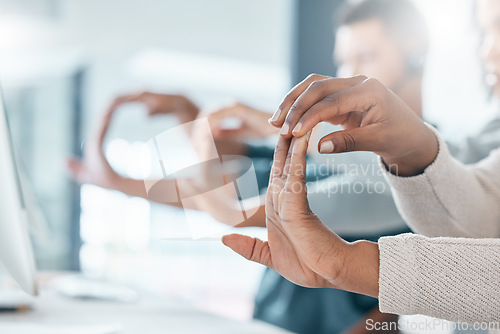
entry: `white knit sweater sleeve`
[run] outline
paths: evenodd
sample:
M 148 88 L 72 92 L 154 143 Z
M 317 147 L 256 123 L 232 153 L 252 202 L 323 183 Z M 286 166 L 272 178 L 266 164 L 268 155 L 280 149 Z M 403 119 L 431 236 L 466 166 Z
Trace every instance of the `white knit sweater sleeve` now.
M 500 236 L 500 151 L 493 152 L 490 157 L 475 165 L 463 166 L 449 155 L 446 145 L 436 132 L 440 147 L 436 160 L 420 175 L 413 177 L 398 177 L 386 172 L 386 176 L 392 188 L 397 206 L 408 224 L 417 232 L 432 238 L 411 234 L 381 238 L 379 242 L 380 258 L 379 300 L 381 312 L 404 314 L 422 314 L 458 322 L 500 321 L 500 239 L 493 239 Z
M 466 166 L 459 162 L 450 155 L 446 144 L 435 129 L 431 127 L 439 141 L 439 153 L 434 162 L 420 175 L 412 177 L 398 177 L 384 170 L 385 175 L 392 189 L 395 201 L 400 212 L 407 223 L 414 231 L 427 236 L 470 237 L 488 238 L 500 236 L 500 150 L 493 151 L 489 157 L 476 164 Z
M 400 314 L 421 314 L 457 322 L 500 322 L 500 239 L 441 238 L 430 238 L 414 234 L 404 234 L 397 236 L 379 238 L 380 260 L 379 293 L 379 307 L 382 312 Z

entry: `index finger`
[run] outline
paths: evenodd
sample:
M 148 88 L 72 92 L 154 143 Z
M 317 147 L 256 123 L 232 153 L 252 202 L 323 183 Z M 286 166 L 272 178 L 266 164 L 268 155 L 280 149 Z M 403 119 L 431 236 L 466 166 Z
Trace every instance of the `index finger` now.
M 127 103 L 135 102 L 139 102 L 143 100 L 146 96 L 148 92 L 139 92 L 141 93 L 127 94 L 116 97 L 108 107 L 107 110 L 108 113 L 112 113 L 121 105 Z
M 309 85 L 315 81 L 325 79 L 329 77 L 316 74 L 310 74 L 308 77 L 291 89 L 282 101 L 279 106 L 277 110 L 269 120 L 269 123 L 279 128 L 283 123 L 288 111 L 295 101 L 309 86 Z
M 349 87 L 329 95 L 320 100 L 314 105 L 307 109 L 297 109 L 293 111 L 300 115 L 294 119 L 293 136 L 300 137 L 306 134 L 322 121 L 330 121 L 337 119 L 343 115 L 347 115 L 353 112 L 365 112 L 371 109 L 387 91 L 376 79 L 366 79 L 360 84 L 353 87 Z
M 332 94 L 360 84 L 368 78 L 365 76 L 362 75 L 348 78 L 332 78 L 316 81 L 310 84 L 307 88 L 293 103 L 289 110 L 286 110 L 286 117 L 280 133 L 285 136 L 289 136 L 293 133 L 300 131 L 300 127 L 297 124 L 299 120 L 308 109 L 327 96 Z
M 282 188 L 283 182 L 281 178 L 283 174 L 287 157 L 289 151 L 291 140 L 280 136 L 277 143 L 274 154 L 273 162 L 270 175 L 266 198 L 266 203 L 265 210 L 268 217 L 275 215 L 275 210 L 274 206 L 277 202 L 276 201 L 278 195 Z
M 291 148 L 290 166 L 284 188 L 286 194 L 294 198 L 293 202 L 302 207 L 298 208 L 302 210 L 308 209 L 307 202 L 306 175 L 307 162 L 306 157 L 309 140 L 311 132 L 306 135 L 298 138 L 293 138 Z
M 277 143 L 274 154 L 273 161 L 269 183 L 271 184 L 274 178 L 280 178 L 283 174 L 287 157 L 289 151 L 291 140 L 280 136 Z

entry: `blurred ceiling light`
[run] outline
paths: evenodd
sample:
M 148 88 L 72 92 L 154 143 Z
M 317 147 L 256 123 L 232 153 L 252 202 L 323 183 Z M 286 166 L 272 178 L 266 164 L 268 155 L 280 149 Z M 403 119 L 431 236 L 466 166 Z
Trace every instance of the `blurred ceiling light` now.
M 52 25 L 45 21 L 39 19 L 21 16 L 5 15 L 0 15 L 0 51 L 1 55 L 23 52 L 44 47 L 51 44 L 56 40 L 57 32 Z

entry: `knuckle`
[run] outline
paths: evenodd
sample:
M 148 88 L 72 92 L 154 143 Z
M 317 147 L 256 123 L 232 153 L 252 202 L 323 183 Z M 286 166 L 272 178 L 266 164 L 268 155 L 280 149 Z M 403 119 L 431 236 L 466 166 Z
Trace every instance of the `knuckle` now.
M 282 102 L 280 103 L 279 108 L 279 109 L 283 109 L 288 102 L 289 101 L 293 101 L 295 98 L 296 94 L 293 89 L 292 91 L 288 92 L 285 96 Z
M 251 251 L 247 259 L 250 260 L 255 260 L 257 257 L 257 239 L 255 238 L 253 238 L 253 244 L 251 248 Z
M 313 82 L 327 78 L 326 76 L 320 75 L 316 73 L 311 73 L 313 74 L 309 74 L 304 81 L 305 82 Z
M 365 85 L 374 89 L 378 89 L 382 87 L 382 85 L 379 80 L 378 80 L 375 78 L 368 78 L 364 80 L 364 83 Z
M 320 91 L 324 88 L 325 84 L 322 80 L 318 80 L 311 83 L 311 85 L 309 87 L 310 90 L 313 91 Z
M 339 105 L 341 101 L 341 95 L 336 93 L 328 95 L 324 98 L 324 99 L 327 103 L 335 105 Z
M 347 133 L 343 133 L 343 137 L 344 147 L 345 152 L 349 152 L 353 151 L 356 147 L 356 141 L 355 139 L 350 133 L 346 132 Z
M 319 75 L 315 73 L 313 73 L 309 74 L 306 78 L 306 80 L 316 80 L 319 76 Z
M 273 193 L 279 190 L 280 189 L 278 185 L 276 180 L 272 180 L 268 187 L 268 196 Z
M 301 113 L 303 109 L 302 106 L 302 104 L 298 101 L 296 101 L 289 110 L 290 114 Z
M 367 91 L 366 97 L 372 100 L 379 101 L 383 101 L 386 99 L 388 90 L 387 89 L 380 81 L 374 78 L 369 78 L 363 82 L 366 85 Z
M 300 179 L 300 183 L 303 185 L 305 185 L 305 183 L 304 181 L 306 176 L 306 172 L 304 168 L 296 168 L 293 173 L 293 176 L 299 177 L 297 178 Z M 297 153 L 293 154 L 296 155 L 297 155 Z

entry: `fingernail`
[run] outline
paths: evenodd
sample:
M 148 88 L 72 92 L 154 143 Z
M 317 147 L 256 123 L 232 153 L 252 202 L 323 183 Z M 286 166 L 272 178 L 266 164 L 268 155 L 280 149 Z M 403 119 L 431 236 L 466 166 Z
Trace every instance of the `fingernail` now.
M 283 124 L 283 125 L 280 132 L 281 135 L 287 135 L 289 132 L 289 125 L 290 124 L 287 123 Z
M 302 127 L 302 124 L 300 123 L 298 123 L 294 128 L 292 131 L 292 133 L 299 133 Z
M 281 114 L 281 110 L 279 109 L 277 109 L 270 120 L 272 122 L 276 122 L 279 118 Z
M 334 149 L 334 145 L 333 142 L 329 141 L 324 141 L 326 142 L 322 142 L 320 146 L 320 153 L 322 154 L 326 154 L 333 153 Z

